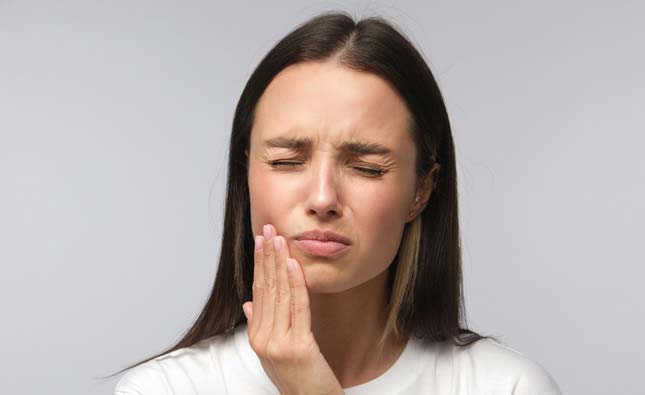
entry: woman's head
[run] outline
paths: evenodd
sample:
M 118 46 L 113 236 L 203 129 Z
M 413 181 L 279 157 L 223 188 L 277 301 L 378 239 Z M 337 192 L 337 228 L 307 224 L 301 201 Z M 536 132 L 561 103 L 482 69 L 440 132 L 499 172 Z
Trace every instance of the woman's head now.
M 241 304 L 250 299 L 252 280 L 252 257 L 248 252 L 263 223 L 272 223 L 289 239 L 299 232 L 313 228 L 333 229 L 357 240 L 344 259 L 333 265 L 308 259 L 295 248 L 289 248 L 302 264 L 311 292 L 338 292 L 365 282 L 388 267 L 388 324 L 383 339 L 391 332 L 446 339 L 460 333 L 459 321 L 463 308 L 462 297 L 455 157 L 449 121 L 440 91 L 425 61 L 408 40 L 383 18 L 368 18 L 357 23 L 343 12 L 321 15 L 296 28 L 269 51 L 251 76 L 239 100 L 234 119 L 230 150 L 229 191 L 225 231 L 237 229 L 245 234 L 233 238 L 239 241 L 234 252 L 238 258 L 236 283 Z M 368 178 L 358 173 L 355 164 L 362 161 L 386 170 L 388 159 L 372 155 L 343 161 L 337 149 L 352 138 L 379 144 L 396 151 L 396 169 L 380 178 Z M 296 151 L 278 150 L 269 151 L 263 146 L 265 140 L 280 136 L 308 136 L 312 152 L 303 156 L 309 161 L 299 167 L 271 168 L 268 162 L 298 157 Z M 388 234 L 379 239 L 378 225 Z M 270 188 L 273 198 L 264 193 L 263 188 Z M 285 194 L 275 188 L 288 188 Z
M 290 251 L 302 264 L 311 292 L 338 292 L 356 286 L 387 268 L 387 323 L 382 341 L 391 334 L 420 337 L 435 341 L 451 340 L 458 345 L 468 345 L 484 337 L 462 327 L 463 306 L 455 156 L 449 120 L 440 91 L 425 61 L 413 45 L 386 20 L 377 16 L 356 22 L 346 13 L 327 13 L 309 20 L 284 37 L 265 56 L 249 78 L 236 107 L 231 133 L 224 227 L 219 263 L 211 295 L 196 321 L 179 342 L 167 350 L 135 365 L 221 333 L 229 333 L 245 320 L 241 305 L 252 298 L 254 234 L 259 234 L 263 223 L 272 223 L 290 242 L 297 233 L 312 229 L 332 230 L 345 235 L 354 243 L 345 256 L 331 264 L 308 257 L 290 244 Z M 298 150 L 268 148 L 265 141 L 279 137 L 299 137 L 303 141 Z M 350 143 L 373 143 L 391 150 L 389 155 L 352 155 L 360 145 Z M 277 160 L 303 163 L 290 167 L 270 166 L 270 162 Z
M 256 105 L 248 150 L 248 181 L 252 234 L 261 234 L 263 224 L 272 223 L 289 244 L 292 256 L 301 262 L 310 292 L 327 293 L 340 292 L 364 283 L 387 269 L 399 249 L 404 227 L 420 213 L 432 190 L 431 176 L 436 176 L 439 165 L 425 179 L 418 179 L 415 163 L 417 151 L 411 128 L 412 120 L 405 102 L 387 80 L 375 74 L 346 67 L 335 59 L 299 62 L 286 68 L 273 78 Z M 295 240 L 298 234 L 311 229 L 331 230 L 348 238 L 351 243 L 338 258 L 315 257 L 299 247 Z

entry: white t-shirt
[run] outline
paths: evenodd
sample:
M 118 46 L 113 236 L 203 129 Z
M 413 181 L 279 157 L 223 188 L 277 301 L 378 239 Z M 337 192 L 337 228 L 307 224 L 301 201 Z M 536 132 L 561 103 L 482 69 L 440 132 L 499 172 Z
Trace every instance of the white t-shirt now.
M 384 373 L 371 381 L 344 389 L 345 395 L 386 395 L 436 394 L 445 395 L 469 394 L 480 395 L 562 395 L 558 385 L 542 366 L 514 350 L 491 339 L 482 339 L 464 348 L 460 348 L 448 342 L 432 343 L 412 337 L 394 364 Z M 240 324 L 231 335 L 221 334 L 154 359 L 129 370 L 116 385 L 113 395 L 256 395 L 276 395 L 280 392 L 265 373 L 259 359 L 249 344 L 246 324 Z

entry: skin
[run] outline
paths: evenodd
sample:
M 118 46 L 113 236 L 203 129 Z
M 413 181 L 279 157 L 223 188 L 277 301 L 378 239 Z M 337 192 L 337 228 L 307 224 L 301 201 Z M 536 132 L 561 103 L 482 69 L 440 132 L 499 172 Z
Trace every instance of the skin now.
M 405 224 L 411 221 L 423 210 L 430 196 L 438 165 L 424 179 L 417 179 L 415 171 L 416 148 L 409 130 L 411 116 L 402 98 L 385 80 L 373 74 L 350 69 L 331 61 L 299 63 L 286 68 L 273 79 L 258 102 L 250 141 L 248 179 L 253 235 L 262 235 L 264 225 L 270 224 L 273 234 L 282 236 L 286 243 L 282 266 L 272 259 L 274 273 L 286 280 L 286 256 L 294 258 L 306 291 L 306 313 L 311 335 L 320 354 L 343 388 L 359 385 L 383 374 L 398 358 L 408 339 L 390 339 L 385 348 L 385 358 L 378 362 L 372 350 L 385 326 L 387 269 L 398 251 Z M 312 229 L 332 230 L 349 238 L 352 243 L 344 254 L 337 258 L 314 257 L 298 247 L 294 237 L 304 231 Z M 392 150 L 388 156 L 374 155 L 348 156 L 335 149 L 349 139 L 377 143 Z M 312 146 L 307 150 L 267 147 L 264 141 L 279 136 L 312 138 Z M 268 342 L 270 326 L 261 331 L 262 324 L 250 322 L 249 333 Z M 262 311 L 275 315 L 276 292 L 263 300 Z M 357 168 L 384 171 L 378 178 Z M 275 166 L 270 161 L 299 162 L 294 165 Z M 319 370 L 324 363 L 313 355 L 311 360 Z M 336 390 L 325 375 L 324 381 L 332 393 Z M 254 288 L 266 288 L 266 276 L 261 284 L 254 283 Z M 247 302 L 249 307 L 258 302 L 254 292 L 254 303 Z M 250 316 L 259 323 L 257 312 Z M 263 265 L 263 274 L 267 273 L 269 265 Z M 289 296 L 295 299 L 294 287 Z M 291 309 L 290 324 L 295 318 Z M 269 299 L 273 307 L 267 308 Z

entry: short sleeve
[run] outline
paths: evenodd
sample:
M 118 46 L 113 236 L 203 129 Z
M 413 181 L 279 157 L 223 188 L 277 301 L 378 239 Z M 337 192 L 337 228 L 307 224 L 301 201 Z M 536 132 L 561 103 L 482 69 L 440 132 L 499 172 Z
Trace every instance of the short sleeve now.
M 538 363 L 531 360 L 525 360 L 525 362 L 521 375 L 518 380 L 512 395 L 563 395 L 557 383 L 547 370 Z
M 171 395 L 167 381 L 163 372 L 157 362 L 153 360 L 144 363 L 129 370 L 117 383 L 114 390 L 113 395 Z

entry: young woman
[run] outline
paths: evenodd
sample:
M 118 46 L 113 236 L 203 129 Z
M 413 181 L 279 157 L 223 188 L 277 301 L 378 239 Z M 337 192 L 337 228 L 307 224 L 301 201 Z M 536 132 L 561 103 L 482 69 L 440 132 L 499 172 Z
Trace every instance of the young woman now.
M 552 395 L 561 393 L 556 383 L 540 365 L 495 340 L 465 329 L 460 256 L 455 155 L 448 116 L 439 89 L 426 63 L 408 40 L 383 18 L 368 18 L 357 23 L 345 13 L 326 13 L 310 20 L 286 36 L 269 52 L 251 76 L 236 107 L 231 137 L 224 232 L 218 269 L 211 296 L 194 325 L 177 345 L 132 367 L 116 386 L 115 395 L 192 394 L 513 394 Z

